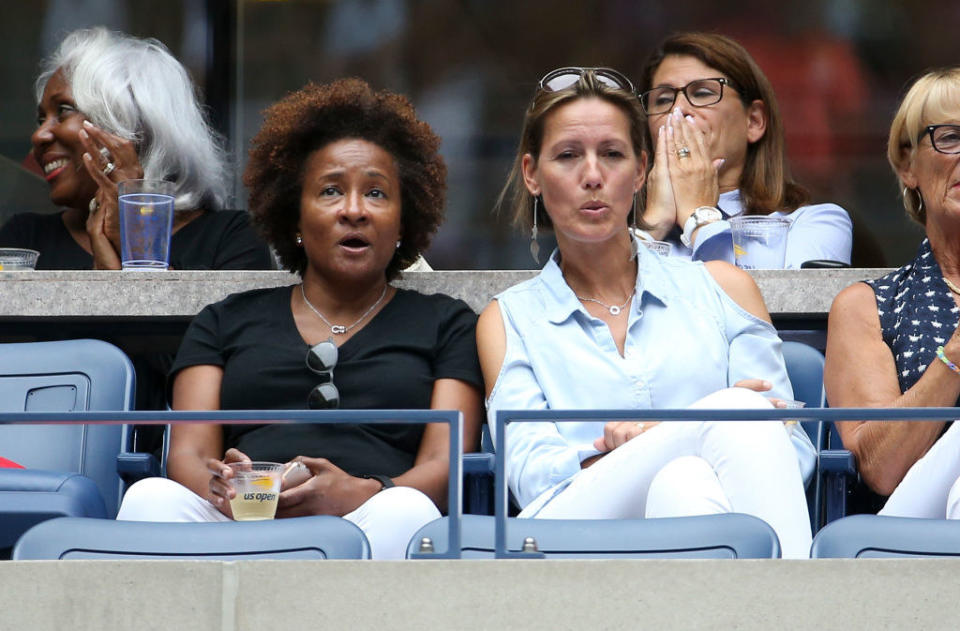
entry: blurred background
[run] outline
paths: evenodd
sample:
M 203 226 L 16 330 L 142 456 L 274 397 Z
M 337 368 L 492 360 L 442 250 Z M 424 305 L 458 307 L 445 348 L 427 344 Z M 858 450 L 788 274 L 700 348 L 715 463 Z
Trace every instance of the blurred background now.
M 435 269 L 532 269 L 527 242 L 494 207 L 515 151 L 524 110 L 541 75 L 557 66 L 612 66 L 635 78 L 651 48 L 670 31 L 712 30 L 735 37 L 749 50 L 775 86 L 786 125 L 793 174 L 811 190 L 814 200 L 838 202 L 852 214 L 855 226 L 855 266 L 898 266 L 912 258 L 922 232 L 906 220 L 894 178 L 884 158 L 887 128 L 907 82 L 928 68 L 958 63 L 955 25 L 960 23 L 960 3 L 955 0 L 816 0 L 777 2 L 750 0 L 728 3 L 705 0 L 674 2 L 550 0 L 36 0 L 29 2 L 4 2 L 0 41 L 0 221 L 19 211 L 52 211 L 44 181 L 23 167 L 36 114 L 33 84 L 40 62 L 72 28 L 100 25 L 162 40 L 190 71 L 234 160 L 227 176 L 234 192 L 233 207 L 246 208 L 246 194 L 240 181 L 249 139 L 258 131 L 263 108 L 308 81 L 324 82 L 343 76 L 360 76 L 375 86 L 408 94 L 421 116 L 440 134 L 449 171 L 447 219 L 425 257 Z

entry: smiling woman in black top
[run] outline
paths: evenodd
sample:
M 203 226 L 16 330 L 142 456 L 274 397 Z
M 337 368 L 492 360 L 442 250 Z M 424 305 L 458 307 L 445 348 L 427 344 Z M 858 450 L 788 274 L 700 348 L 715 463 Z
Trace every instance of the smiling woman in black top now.
M 286 268 L 300 275 L 301 284 L 234 295 L 201 311 L 187 332 L 173 369 L 173 406 L 177 409 L 293 409 L 337 401 L 341 408 L 460 409 L 464 415 L 464 444 L 469 448 L 477 442 L 481 412 L 480 377 L 474 338 L 476 317 L 466 304 L 443 295 L 428 296 L 392 287 L 388 282 L 419 256 L 442 220 L 445 173 L 437 138 L 402 96 L 373 91 L 361 80 L 343 80 L 324 86 L 308 85 L 267 110 L 264 125 L 254 140 L 244 181 L 251 191 L 251 212 Z M 238 426 L 182 425 L 174 427 L 167 470 L 172 480 L 146 480 L 129 489 L 118 519 L 220 521 L 230 517 L 229 463 L 250 458 L 284 462 L 297 459 L 309 468 L 312 478 L 280 494 L 277 517 L 317 514 L 341 515 L 358 524 L 368 535 L 374 558 L 401 558 L 410 537 L 420 526 L 439 515 L 447 489 L 449 431 L 446 425 L 394 425 L 366 426 L 280 425 Z M 335 347 L 333 372 L 305 362 L 312 348 L 329 352 Z
M 157 39 L 142 39 L 98 27 L 71 32 L 45 62 L 36 83 L 37 126 L 31 138 L 33 155 L 49 185 L 51 202 L 65 210 L 55 214 L 24 213 L 13 217 L 0 229 L 0 247 L 32 248 L 39 251 L 38 270 L 120 269 L 120 239 L 117 194 L 117 184 L 123 180 L 143 178 L 173 181 L 176 211 L 170 247 L 171 267 L 178 269 L 270 269 L 273 263 L 268 249 L 252 228 L 246 212 L 222 209 L 226 201 L 225 160 L 217 136 L 206 121 L 187 71 Z

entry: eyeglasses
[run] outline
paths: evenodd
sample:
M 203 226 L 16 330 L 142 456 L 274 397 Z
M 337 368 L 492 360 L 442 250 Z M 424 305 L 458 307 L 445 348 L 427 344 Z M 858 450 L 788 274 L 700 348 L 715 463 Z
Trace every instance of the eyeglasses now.
M 707 78 L 693 81 L 680 88 L 665 86 L 658 87 L 645 92 L 640 97 L 641 104 L 646 114 L 651 115 L 666 113 L 673 108 L 678 94 L 682 92 L 690 105 L 697 107 L 706 107 L 717 103 L 723 98 L 723 86 L 729 86 L 732 90 L 737 88 L 726 78 Z
M 935 151 L 945 154 L 955 154 L 960 153 L 960 125 L 949 124 L 927 125 L 918 137 L 918 143 L 922 140 L 924 136 L 930 135 L 931 143 Z
M 600 83 L 610 88 L 629 91 L 631 94 L 635 94 L 635 88 L 628 78 L 618 71 L 610 68 L 563 67 L 550 71 L 540 80 L 539 89 L 551 92 L 559 91 L 570 87 L 577 83 L 585 73 L 592 72 Z
M 333 381 L 333 369 L 336 365 L 338 360 L 338 348 L 332 339 L 313 345 L 308 351 L 306 357 L 306 366 L 313 372 L 325 378 L 325 381 L 314 387 L 308 395 L 308 408 L 313 409 L 335 409 L 339 407 L 339 392 Z

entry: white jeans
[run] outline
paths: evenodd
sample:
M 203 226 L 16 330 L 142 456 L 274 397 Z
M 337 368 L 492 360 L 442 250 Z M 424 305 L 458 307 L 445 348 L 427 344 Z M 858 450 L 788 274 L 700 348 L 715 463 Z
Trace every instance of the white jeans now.
M 935 442 L 928 452 L 911 467 L 889 498 L 879 514 L 890 516 L 942 519 L 960 519 L 960 422 L 954 422 L 946 433 Z
M 362 529 L 370 544 L 373 559 L 405 559 L 407 546 L 414 533 L 427 523 L 440 517 L 440 511 L 424 493 L 409 487 L 393 487 L 377 493 L 355 510 L 343 517 Z M 117 516 L 117 520 L 171 522 L 209 522 L 230 520 L 211 503 L 180 484 L 165 478 L 149 478 L 133 484 L 125 495 Z
M 686 516 L 734 511 L 754 515 L 769 523 L 779 537 L 784 558 L 808 558 L 812 539 L 804 489 L 797 454 L 782 422 L 664 422 L 639 435 L 576 474 L 563 490 L 549 489 L 544 495 L 555 494 L 544 504 L 540 497 L 521 513 L 520 517 L 602 519 Z M 756 409 L 770 408 L 771 404 L 760 394 L 739 387 L 710 394 L 690 407 Z

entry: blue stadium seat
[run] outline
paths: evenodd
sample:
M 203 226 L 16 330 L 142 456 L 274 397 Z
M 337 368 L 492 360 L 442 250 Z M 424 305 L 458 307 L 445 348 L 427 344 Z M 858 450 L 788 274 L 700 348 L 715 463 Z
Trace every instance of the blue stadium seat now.
M 532 537 L 536 543 L 537 551 L 550 558 L 779 558 L 781 550 L 778 538 L 772 528 L 761 519 L 744 514 L 731 513 L 716 515 L 655 519 L 593 520 L 508 519 L 507 547 L 512 550 L 522 550 L 525 538 Z M 495 517 L 463 514 L 461 525 L 461 558 L 494 558 Z M 408 547 L 407 557 L 420 552 L 424 536 L 429 538 L 434 548 L 440 551 L 447 550 L 447 516 L 426 525 L 415 534 Z
M 114 516 L 118 507 L 122 483 L 116 471 L 116 456 L 126 447 L 128 431 L 120 425 L 13 425 L 0 425 L 0 454 L 26 467 L 22 470 L 5 470 L 0 477 L 0 549 L 8 549 L 28 526 L 54 516 Z M 134 370 L 127 356 L 113 345 L 97 340 L 71 340 L 65 341 L 0 344 L 0 412 L 57 412 L 130 410 L 134 399 Z
M 325 516 L 311 516 L 266 521 L 205 523 L 169 523 L 135 522 L 66 517 L 45 521 L 25 532 L 13 549 L 13 560 L 64 559 L 160 559 L 246 560 L 269 559 L 300 560 L 335 559 L 370 559 L 370 547 L 365 535 L 356 525 L 339 517 Z
M 833 522 L 825 526 L 815 537 L 811 549 L 811 558 L 878 558 L 901 557 L 960 557 L 960 521 L 941 519 L 924 519 L 870 515 L 854 515 Z

